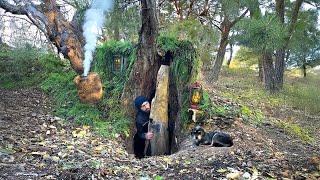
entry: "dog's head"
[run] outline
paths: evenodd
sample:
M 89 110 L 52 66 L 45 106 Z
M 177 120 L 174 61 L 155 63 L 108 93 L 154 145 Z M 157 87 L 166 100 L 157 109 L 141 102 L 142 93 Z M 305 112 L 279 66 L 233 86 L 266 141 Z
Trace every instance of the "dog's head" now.
M 205 132 L 203 128 L 200 126 L 198 125 L 191 130 L 191 135 L 193 139 L 197 141 L 201 141 L 203 138 L 205 134 Z

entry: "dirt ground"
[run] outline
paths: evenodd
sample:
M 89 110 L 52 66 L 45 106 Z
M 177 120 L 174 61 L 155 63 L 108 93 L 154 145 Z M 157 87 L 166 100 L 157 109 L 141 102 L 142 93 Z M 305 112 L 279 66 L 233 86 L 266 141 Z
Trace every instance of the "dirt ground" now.
M 304 143 L 299 139 L 288 134 L 271 123 L 265 123 L 258 127 L 245 124 L 240 118 L 218 119 L 211 124 L 212 128 L 217 129 L 231 134 L 234 139 L 234 146 L 227 148 L 221 148 L 204 146 L 194 147 L 187 136 L 185 141 L 181 145 L 181 150 L 169 156 L 152 157 L 139 160 L 126 152 L 123 140 L 108 140 L 95 135 L 91 128 L 87 126 L 76 126 L 58 117 L 53 116 L 48 97 L 41 92 L 35 89 L 10 90 L 0 89 L 0 179 L 89 179 L 161 179 L 160 177 L 167 179 L 221 179 L 230 178 L 253 179 L 320 179 L 320 156 L 319 139 L 313 144 Z

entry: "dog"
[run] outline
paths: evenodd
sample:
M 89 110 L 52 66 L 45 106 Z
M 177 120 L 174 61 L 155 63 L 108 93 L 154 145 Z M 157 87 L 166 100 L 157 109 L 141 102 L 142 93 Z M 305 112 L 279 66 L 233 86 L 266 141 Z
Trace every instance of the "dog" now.
M 202 145 L 210 145 L 216 147 L 231 147 L 233 144 L 233 140 L 230 135 L 222 132 L 213 131 L 213 132 L 206 133 L 204 129 L 201 126 L 197 125 L 196 127 L 192 129 L 191 134 L 191 136 L 195 145 L 197 146 Z

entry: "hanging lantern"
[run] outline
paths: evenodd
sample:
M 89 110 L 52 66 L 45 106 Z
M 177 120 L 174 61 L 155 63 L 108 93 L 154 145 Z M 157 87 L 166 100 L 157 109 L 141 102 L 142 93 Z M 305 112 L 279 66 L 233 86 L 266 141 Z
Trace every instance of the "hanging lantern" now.
M 191 83 L 190 90 L 190 101 L 191 105 L 190 108 L 193 109 L 199 109 L 200 102 L 202 97 L 202 87 L 200 83 L 196 82 L 192 84 Z

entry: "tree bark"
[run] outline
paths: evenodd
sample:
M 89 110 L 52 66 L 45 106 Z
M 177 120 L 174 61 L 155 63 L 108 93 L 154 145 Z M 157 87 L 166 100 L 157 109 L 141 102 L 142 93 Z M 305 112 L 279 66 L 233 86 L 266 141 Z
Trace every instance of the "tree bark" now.
M 284 72 L 285 68 L 285 50 L 286 49 L 282 48 L 276 51 L 275 64 L 275 87 L 277 91 L 281 90 L 283 87 Z
M 55 45 L 59 52 L 63 54 L 65 58 L 69 59 L 72 67 L 75 71 L 79 74 L 83 73 L 83 65 L 82 61 L 83 57 L 82 46 L 81 47 L 83 38 L 78 36 L 77 31 L 73 27 L 70 22 L 67 21 L 60 12 L 55 0 L 45 0 L 44 3 L 39 6 L 30 3 L 23 6 L 16 6 L 9 3 L 7 1 L 1 0 L 0 3 L 0 7 L 4 9 L 4 10 L 13 14 L 22 15 L 26 15 L 31 22 L 41 30 L 54 45 Z
M 260 82 L 263 82 L 264 80 L 263 64 L 263 58 L 261 55 L 258 59 L 258 73 L 259 73 L 258 77 Z
M 275 87 L 277 91 L 281 89 L 282 89 L 283 83 L 284 72 L 285 64 L 285 49 L 284 47 L 276 51 L 275 68 L 275 79 L 276 87 Z M 285 9 L 284 0 L 276 0 L 276 13 L 279 20 L 283 25 L 284 23 L 284 15 Z
M 278 50 L 277 50 L 276 54 L 275 67 L 275 87 L 277 91 L 278 91 L 283 88 L 283 83 L 285 64 L 285 56 L 286 50 L 287 48 L 293 32 L 295 28 L 295 25 L 297 21 L 299 11 L 302 4 L 303 0 L 296 0 L 294 8 L 292 14 L 287 37 L 285 39 L 284 46 Z M 285 11 L 284 0 L 276 0 L 276 12 L 279 19 L 282 24 L 284 24 L 284 17 Z
M 233 47 L 232 43 L 229 43 L 230 47 L 230 54 L 229 58 L 227 62 L 227 66 L 229 67 L 232 59 L 233 53 Z
M 275 84 L 274 71 L 274 67 L 272 58 L 272 54 L 268 52 L 264 52 L 262 56 L 263 69 L 264 75 L 264 81 L 265 89 L 270 92 L 273 93 L 275 92 Z
M 232 27 L 240 20 L 246 15 L 249 10 L 250 9 L 246 9 L 241 15 L 237 17 L 232 21 L 230 21 L 228 16 L 225 11 L 224 14 L 223 20 L 220 26 L 221 34 L 221 38 L 220 40 L 218 52 L 216 56 L 212 71 L 211 70 L 210 79 L 212 81 L 217 81 L 219 76 L 224 58 L 226 50 L 226 47 L 228 43 L 229 34 Z
M 307 64 L 303 64 L 302 67 L 303 72 L 303 76 L 305 79 L 307 75 L 306 68 L 307 70 L 306 65 Z
M 156 2 L 153 0 L 141 0 L 141 16 L 142 24 L 141 28 L 139 32 L 139 41 L 137 55 L 137 59 L 130 73 L 129 78 L 125 85 L 123 93 L 121 98 L 122 100 L 124 109 L 126 109 L 126 116 L 130 118 L 131 126 L 134 130 L 134 119 L 135 111 L 133 103 L 134 99 L 138 96 L 142 95 L 146 97 L 151 101 L 151 99 L 154 95 L 156 86 L 156 78 L 160 65 L 159 61 L 156 61 L 156 38 L 158 34 L 158 21 L 156 15 Z M 127 145 L 127 150 L 129 153 L 133 153 L 133 148 L 131 143 L 133 139 L 134 131 L 132 131 L 130 137 L 126 139 Z
M 224 58 L 226 50 L 226 47 L 228 43 L 228 39 L 230 31 L 231 26 L 230 25 L 230 21 L 225 17 L 221 25 L 221 31 L 222 29 L 218 52 L 216 56 L 212 71 L 212 72 L 210 75 L 211 82 L 212 81 L 217 81 L 220 73 Z

